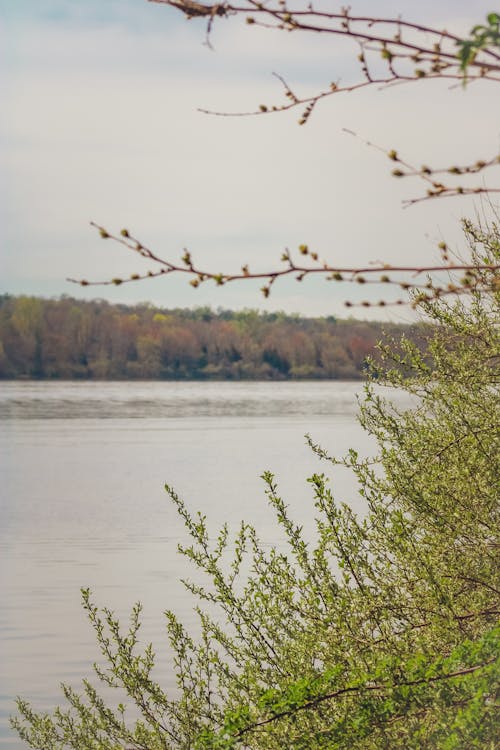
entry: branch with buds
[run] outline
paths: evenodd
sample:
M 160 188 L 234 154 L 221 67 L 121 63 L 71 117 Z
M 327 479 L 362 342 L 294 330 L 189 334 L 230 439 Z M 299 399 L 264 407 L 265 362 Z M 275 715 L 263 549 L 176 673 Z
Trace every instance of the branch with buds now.
M 381 152 L 398 165 L 390 172 L 395 178 L 416 177 L 423 181 L 427 188 L 424 196 L 403 200 L 403 206 L 408 207 L 426 200 L 437 198 L 500 193 L 500 188 L 487 187 L 484 183 L 479 185 L 472 185 L 468 183 L 468 178 L 500 164 L 500 154 L 486 159 L 479 159 L 472 163 L 463 165 L 452 164 L 446 167 L 435 168 L 427 165 L 417 166 L 401 156 L 395 149 L 386 149 L 374 143 L 364 139 L 350 129 L 343 128 L 343 132 L 347 133 L 360 140 L 367 146 Z
M 247 24 L 287 32 L 313 33 L 347 38 L 356 43 L 360 77 L 354 83 L 344 84 L 337 77 L 323 89 L 307 96 L 299 96 L 282 75 L 274 72 L 283 89 L 286 101 L 270 104 L 261 103 L 255 108 L 245 112 L 229 112 L 200 108 L 199 112 L 222 117 L 235 117 L 261 115 L 300 109 L 299 124 L 305 125 L 318 104 L 329 97 L 373 86 L 382 88 L 399 84 L 441 79 L 465 85 L 480 80 L 500 83 L 500 14 L 488 13 L 485 25 L 476 25 L 471 31 L 469 37 L 462 38 L 446 30 L 406 21 L 400 18 L 388 18 L 354 15 L 347 6 L 339 12 L 316 11 L 312 6 L 294 8 L 285 0 L 262 3 L 257 0 L 248 0 L 241 4 L 203 5 L 187 0 L 148 0 L 153 2 L 172 6 L 182 11 L 190 18 L 201 16 L 208 17 L 207 36 L 216 16 L 241 16 Z M 395 158 L 406 170 L 396 168 L 392 174 L 399 177 L 417 174 L 428 183 L 425 195 L 404 202 L 409 205 L 432 198 L 500 192 L 498 188 L 488 188 L 483 185 L 449 184 L 443 179 L 435 179 L 440 175 L 468 176 L 500 163 L 500 155 L 486 161 L 480 159 L 468 166 L 453 165 L 445 169 L 433 169 L 425 165 L 418 169 Z
M 158 255 L 123 228 L 119 234 L 111 233 L 103 227 L 92 222 L 102 238 L 112 240 L 154 264 L 153 268 L 144 273 L 135 273 L 127 277 L 117 277 L 100 281 L 68 278 L 68 281 L 84 286 L 95 286 L 118 285 L 175 274 L 188 276 L 190 285 L 196 288 L 210 280 L 220 286 L 236 281 L 259 280 L 263 282 L 261 291 L 265 298 L 269 297 L 273 286 L 278 279 L 289 276 L 300 282 L 309 276 L 321 276 L 327 281 L 354 283 L 362 285 L 391 285 L 411 294 L 413 307 L 421 303 L 452 294 L 457 295 L 469 293 L 474 290 L 495 288 L 500 287 L 500 264 L 476 264 L 464 263 L 452 255 L 446 243 L 442 242 L 438 245 L 442 261 L 436 265 L 420 266 L 394 265 L 382 263 L 358 267 L 335 266 L 320 258 L 317 252 L 302 243 L 298 248 L 296 255 L 304 260 L 300 261 L 286 248 L 281 256 L 282 266 L 268 271 L 251 272 L 248 265 L 243 265 L 237 273 L 218 272 L 200 267 L 194 260 L 190 252 L 186 248 L 179 262 L 173 262 Z M 394 301 L 381 300 L 375 303 L 367 301 L 356 303 L 348 301 L 344 303 L 347 307 L 380 307 L 407 304 L 408 300 L 398 299 Z M 447 283 L 439 283 L 431 276 L 445 273 L 448 278 Z
M 349 7 L 337 12 L 316 11 L 311 4 L 301 8 L 291 8 L 286 0 L 271 0 L 265 3 L 254 0 L 244 0 L 241 4 L 221 3 L 207 5 L 190 0 L 148 0 L 159 4 L 170 5 L 185 14 L 188 19 L 204 17 L 207 21 L 207 44 L 215 18 L 240 15 L 247 24 L 288 32 L 314 33 L 348 38 L 357 45 L 360 76 L 353 84 L 342 84 L 338 79 L 323 90 L 306 97 L 299 96 L 281 74 L 274 74 L 283 88 L 286 100 L 280 104 L 260 104 L 254 111 L 233 113 L 199 110 L 208 114 L 223 116 L 265 115 L 300 108 L 299 125 L 305 125 L 319 102 L 334 95 L 372 86 L 382 87 L 431 79 L 444 79 L 469 84 L 480 79 L 500 83 L 500 15 L 489 13 L 485 25 L 476 25 L 465 39 L 449 32 L 396 18 L 353 15 Z M 253 272 L 244 264 L 238 273 L 219 272 L 202 267 L 195 263 L 189 251 L 185 250 L 180 262 L 173 262 L 158 255 L 124 229 L 115 236 L 101 226 L 93 223 L 103 238 L 119 243 L 154 265 L 145 273 L 135 273 L 127 278 L 118 277 L 101 281 L 68 279 L 81 285 L 115 285 L 173 274 L 185 274 L 194 288 L 211 281 L 218 285 L 253 279 L 263 281 L 261 291 L 267 298 L 278 279 L 290 276 L 300 282 L 307 277 L 320 275 L 328 281 L 395 286 L 409 293 L 412 306 L 447 295 L 463 295 L 476 290 L 500 288 L 500 265 L 465 263 L 458 258 L 452 258 L 445 243 L 440 243 L 441 262 L 434 265 L 410 266 L 375 263 L 366 267 L 339 267 L 319 258 L 317 253 L 304 244 L 298 247 L 298 261 L 287 248 L 281 255 L 281 266 L 262 272 Z M 500 188 L 471 183 L 471 178 L 500 164 L 500 154 L 466 164 L 453 164 L 446 167 L 417 166 L 403 158 L 396 149 L 386 149 L 364 140 L 365 145 L 381 150 L 395 164 L 392 173 L 395 178 L 417 177 L 426 187 L 424 195 L 403 201 L 405 206 L 432 199 L 469 195 L 480 195 L 500 192 Z M 345 303 L 347 307 L 357 306 L 368 307 L 408 304 L 406 299 L 391 301 Z M 438 281 L 445 273 L 446 282 Z
M 313 33 L 335 37 L 345 37 L 355 42 L 358 49 L 360 80 L 352 85 L 344 86 L 336 82 L 323 91 L 306 98 L 297 97 L 285 83 L 285 93 L 289 102 L 270 107 L 263 105 L 251 112 L 234 114 L 260 114 L 271 111 L 281 111 L 307 105 L 300 122 L 304 125 L 315 106 L 321 99 L 346 91 L 351 91 L 364 86 L 377 86 L 439 78 L 470 83 L 479 79 L 500 81 L 500 15 L 495 13 L 488 14 L 485 25 L 476 25 L 465 39 L 445 30 L 406 21 L 399 17 L 393 18 L 354 15 L 349 7 L 342 8 L 340 12 L 318 11 L 310 4 L 305 7 L 294 8 L 285 0 L 276 0 L 264 3 L 257 0 L 248 0 L 242 4 L 230 3 L 206 5 L 188 0 L 148 0 L 155 3 L 169 5 L 179 10 L 189 17 L 241 16 L 247 24 L 281 31 Z M 228 117 L 231 113 L 211 112 Z

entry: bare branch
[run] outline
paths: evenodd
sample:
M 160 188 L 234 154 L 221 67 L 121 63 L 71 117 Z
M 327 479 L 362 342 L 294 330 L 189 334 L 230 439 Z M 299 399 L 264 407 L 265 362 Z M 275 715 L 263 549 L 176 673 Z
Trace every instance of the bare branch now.
M 240 4 L 201 5 L 190 0 L 148 0 L 178 8 L 190 18 L 196 16 L 210 16 L 210 24 L 217 15 L 240 15 L 247 24 L 288 32 L 303 32 L 349 38 L 359 47 L 360 80 L 343 84 L 338 76 L 325 88 L 307 96 L 298 96 L 280 74 L 274 73 L 283 85 L 286 101 L 261 105 L 247 111 L 232 112 L 201 108 L 199 112 L 221 117 L 247 117 L 300 109 L 299 125 L 305 125 L 318 102 L 337 94 L 347 93 L 373 86 L 381 88 L 402 84 L 436 79 L 470 84 L 479 80 L 500 83 L 500 50 L 492 41 L 487 46 L 474 39 L 475 26 L 471 39 L 464 39 L 446 30 L 406 21 L 400 18 L 353 15 L 348 7 L 338 12 L 318 11 L 311 6 L 293 8 L 284 0 L 263 3 L 258 0 L 249 0 Z M 403 202 L 406 207 L 433 198 L 483 194 L 500 190 L 481 186 L 447 186 L 438 181 L 429 179 L 429 187 L 425 195 Z M 499 163 L 499 156 L 484 164 L 481 160 L 467 167 L 452 167 L 447 170 L 430 170 L 428 176 L 446 171 L 455 175 L 468 175 Z
M 117 236 L 98 224 L 91 222 L 103 239 L 110 239 L 160 267 L 153 270 L 133 274 L 126 278 L 118 277 L 97 281 L 70 278 L 66 280 L 84 286 L 95 286 L 118 285 L 173 274 L 188 275 L 190 285 L 196 288 L 207 281 L 212 281 L 221 286 L 231 282 L 249 280 L 262 280 L 265 284 L 260 288 L 265 298 L 269 296 L 273 285 L 280 278 L 291 276 L 300 282 L 306 277 L 318 275 L 329 281 L 355 283 L 362 285 L 393 285 L 404 291 L 413 293 L 413 306 L 425 301 L 452 294 L 466 294 L 481 288 L 489 288 L 496 284 L 500 271 L 500 264 L 475 264 L 451 261 L 445 243 L 439 243 L 443 263 L 423 266 L 405 265 L 393 265 L 379 262 L 365 266 L 335 266 L 323 260 L 306 245 L 299 245 L 298 254 L 311 260 L 308 264 L 297 261 L 287 248 L 282 254 L 281 259 L 283 266 L 266 271 L 252 272 L 246 264 L 237 273 L 219 272 L 201 267 L 195 263 L 189 251 L 185 249 L 180 262 L 174 263 L 158 255 L 124 229 Z M 408 300 L 399 299 L 394 301 L 380 301 L 375 304 L 364 300 L 360 303 L 344 302 L 347 307 L 360 306 L 364 307 L 408 304 Z M 432 274 L 461 274 L 460 278 L 441 285 L 431 279 Z
M 315 10 L 311 4 L 294 8 L 285 0 L 243 0 L 242 4 L 229 2 L 206 4 L 190 0 L 147 0 L 159 4 L 170 5 L 188 17 L 207 19 L 207 45 L 213 23 L 219 17 L 240 16 L 246 23 L 286 32 L 303 32 L 347 38 L 357 45 L 360 76 L 355 82 L 343 84 L 338 78 L 322 90 L 307 96 L 299 96 L 280 72 L 273 74 L 282 86 L 286 101 L 271 105 L 263 104 L 247 112 L 227 112 L 199 109 L 204 113 L 226 117 L 264 115 L 300 108 L 299 125 L 306 124 L 317 105 L 327 97 L 373 86 L 384 87 L 437 79 L 468 84 L 481 80 L 500 83 L 500 52 L 497 29 L 479 26 L 472 29 L 470 38 L 464 39 L 446 30 L 407 21 L 400 18 L 353 15 L 349 7 L 333 12 Z M 158 255 L 123 229 L 119 235 L 111 235 L 104 227 L 94 224 L 103 238 L 109 238 L 154 264 L 153 268 L 145 272 L 99 281 L 68 279 L 82 285 L 117 285 L 176 273 L 187 275 L 193 288 L 211 280 L 218 285 L 250 279 L 263 281 L 262 293 L 267 298 L 278 279 L 290 276 L 300 282 L 308 276 L 320 275 L 328 281 L 393 285 L 410 294 L 410 302 L 413 306 L 447 295 L 460 295 L 483 289 L 490 290 L 500 288 L 498 265 L 475 265 L 450 260 L 446 247 L 440 247 L 443 263 L 426 266 L 396 266 L 377 262 L 366 267 L 339 267 L 321 259 L 305 245 L 299 245 L 299 253 L 308 258 L 309 263 L 298 262 L 287 248 L 281 255 L 282 266 L 267 271 L 251 272 L 246 263 L 238 273 L 220 272 L 196 265 L 187 249 L 179 262 L 173 262 Z M 417 166 L 402 158 L 395 149 L 386 149 L 365 140 L 366 145 L 378 149 L 396 164 L 391 174 L 397 178 L 415 177 L 423 181 L 425 194 L 403 201 L 405 207 L 431 199 L 500 193 L 500 188 L 470 183 L 470 178 L 500 164 L 500 155 L 448 167 Z M 347 307 L 358 306 L 364 307 L 408 304 L 407 300 L 397 299 L 392 301 L 345 303 Z M 435 276 L 444 273 L 448 276 L 446 282 L 437 281 Z

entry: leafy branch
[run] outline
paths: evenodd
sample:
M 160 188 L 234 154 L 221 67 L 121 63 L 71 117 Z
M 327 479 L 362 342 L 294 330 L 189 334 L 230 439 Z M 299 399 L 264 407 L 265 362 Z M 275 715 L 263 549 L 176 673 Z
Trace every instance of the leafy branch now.
M 460 68 L 464 75 L 464 82 L 466 81 L 468 69 L 473 66 L 477 56 L 480 51 L 488 50 L 491 47 L 500 47 L 500 15 L 497 13 L 489 13 L 487 16 L 487 25 L 477 25 L 472 28 L 470 38 L 458 42 L 458 57 L 460 61 Z
M 402 670 L 399 660 L 384 662 L 374 671 L 359 678 L 357 683 L 328 690 L 328 685 L 337 684 L 342 671 L 334 668 L 312 678 L 300 678 L 283 689 L 267 689 L 257 701 L 257 709 L 268 715 L 249 721 L 249 712 L 246 706 L 227 711 L 222 727 L 216 732 L 204 729 L 198 739 L 197 748 L 201 750 L 216 747 L 231 749 L 235 747 L 243 737 L 279 721 L 292 717 L 303 711 L 318 710 L 323 703 L 353 696 L 365 696 L 357 705 L 365 711 L 368 704 L 374 714 L 382 714 L 384 723 L 392 723 L 404 717 L 410 705 L 422 703 L 422 697 L 417 696 L 420 690 L 429 691 L 436 683 L 458 680 L 462 693 L 466 684 L 469 691 L 474 692 L 476 672 L 482 682 L 486 673 L 492 686 L 498 671 L 499 662 L 497 649 L 500 630 L 495 626 L 477 642 L 465 641 L 454 649 L 448 657 L 429 661 L 422 654 L 408 660 L 406 678 L 400 679 L 391 671 L 396 667 L 398 673 Z M 477 663 L 466 663 L 472 654 L 473 659 L 482 659 Z M 384 703 L 380 698 L 385 695 L 390 698 L 390 703 Z M 371 703 L 367 696 L 371 693 L 377 694 Z M 357 711 L 351 703 L 351 710 Z M 462 662 L 458 669 L 457 662 Z

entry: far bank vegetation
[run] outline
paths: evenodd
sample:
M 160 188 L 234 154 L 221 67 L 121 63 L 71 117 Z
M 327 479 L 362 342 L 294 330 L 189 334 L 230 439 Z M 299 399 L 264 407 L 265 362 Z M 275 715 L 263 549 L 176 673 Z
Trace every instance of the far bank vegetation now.
M 212 380 L 357 379 L 364 377 L 367 357 L 374 355 L 376 343 L 386 336 L 417 336 L 417 327 L 355 320 L 341 320 L 333 317 L 309 318 L 281 313 L 264 313 L 253 310 L 238 311 L 218 310 L 202 307 L 195 309 L 164 309 L 145 304 L 134 305 L 110 304 L 103 300 L 82 301 L 67 297 L 56 299 L 2 295 L 0 299 L 0 378 L 81 379 L 208 379 Z

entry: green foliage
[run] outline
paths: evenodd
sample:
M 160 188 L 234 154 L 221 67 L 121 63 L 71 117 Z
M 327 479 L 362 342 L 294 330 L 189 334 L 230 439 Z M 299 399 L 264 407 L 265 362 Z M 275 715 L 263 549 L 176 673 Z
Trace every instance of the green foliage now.
M 458 49 L 457 55 L 460 61 L 460 68 L 464 75 L 464 84 L 466 81 L 468 68 L 474 61 L 479 51 L 500 46 L 500 14 L 492 12 L 488 14 L 486 19 L 487 25 L 477 25 L 472 28 L 470 33 L 470 37 L 457 43 Z
M 375 365 L 361 405 L 361 424 L 378 442 L 378 455 L 364 460 L 353 451 L 337 459 L 309 441 L 319 459 L 353 471 L 367 511 L 360 517 L 334 494 L 324 473 L 309 478 L 316 521 L 315 539 L 309 540 L 291 517 L 271 472 L 263 474 L 267 496 L 286 539 L 285 547 L 268 549 L 246 522 L 233 534 L 225 525 L 214 538 L 203 515 L 193 515 L 171 487 L 166 488 L 186 526 L 191 542 L 179 550 L 205 577 L 206 583 L 184 582 L 199 604 L 200 638 L 194 639 L 171 611 L 165 614 L 178 690 L 169 697 L 154 679 L 154 651 L 139 642 L 140 606 L 133 610 L 129 627 L 123 630 L 111 611 L 98 609 L 84 590 L 83 599 L 105 662 L 95 670 L 101 683 L 117 690 L 117 708 L 110 708 L 90 682 L 84 682 L 82 695 L 65 686 L 68 709 L 38 715 L 23 699 L 13 725 L 29 746 L 41 750 L 142 748 L 146 750 L 228 750 L 241 747 L 262 750 L 334 748 L 338 750 L 494 748 L 497 736 L 499 569 L 498 561 L 499 433 L 498 365 L 500 360 L 498 280 L 493 270 L 487 280 L 490 292 L 474 292 L 470 300 L 434 301 L 420 304 L 427 317 L 423 348 L 406 338 L 382 346 L 382 363 Z M 486 230 L 464 223 L 473 261 L 499 259 L 500 237 L 497 227 Z M 378 383 L 408 392 L 414 405 L 400 410 L 381 394 Z

